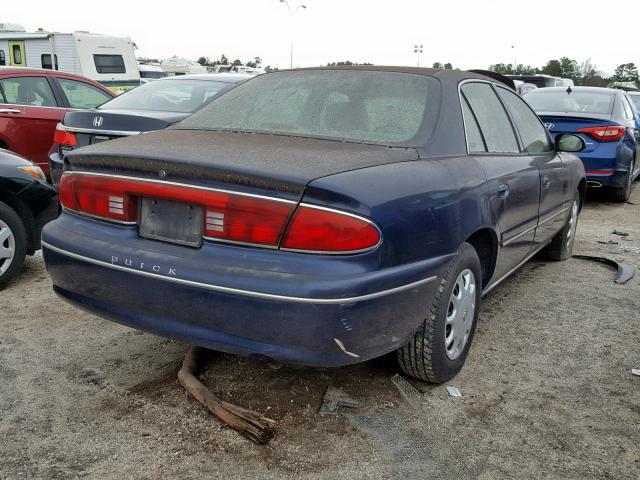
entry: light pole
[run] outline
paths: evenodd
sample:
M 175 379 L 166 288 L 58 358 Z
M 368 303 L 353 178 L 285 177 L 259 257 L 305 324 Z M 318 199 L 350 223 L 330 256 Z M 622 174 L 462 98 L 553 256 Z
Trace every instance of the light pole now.
M 290 68 L 293 69 L 293 18 L 295 14 L 301 9 L 305 9 L 308 7 L 303 4 L 298 5 L 295 9 L 292 9 L 288 1 L 286 0 L 280 0 L 280 3 L 285 4 L 287 7 L 291 16 L 292 25 L 291 30 L 290 54 Z
M 517 66 L 517 62 L 516 49 L 515 45 L 512 45 L 511 47 L 514 58 L 513 73 L 516 74 Z
M 419 45 L 414 45 L 414 53 L 418 54 L 417 55 L 417 67 L 420 67 L 420 54 L 423 53 L 423 45 L 421 44 Z

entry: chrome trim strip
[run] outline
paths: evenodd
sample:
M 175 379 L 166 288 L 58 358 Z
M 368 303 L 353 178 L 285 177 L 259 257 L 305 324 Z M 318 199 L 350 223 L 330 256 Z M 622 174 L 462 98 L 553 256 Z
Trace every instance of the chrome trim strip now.
M 74 175 L 95 176 L 111 178 L 117 178 L 158 184 L 161 185 L 167 185 L 183 187 L 199 190 L 211 191 L 221 193 L 238 195 L 248 197 L 257 198 L 291 204 L 296 204 L 299 202 L 295 201 L 268 196 L 228 190 L 202 186 L 194 184 L 190 184 L 145 178 L 140 177 L 92 172 L 76 171 L 70 170 L 72 171 L 65 171 L 64 174 Z
M 98 135 L 117 136 L 133 136 L 138 135 L 142 133 L 141 131 L 130 131 L 104 130 L 67 126 L 59 123 L 56 129 L 77 133 L 82 133 Z
M 115 224 L 126 226 L 137 226 L 137 222 L 129 222 L 90 214 L 83 212 L 77 211 L 64 206 L 61 207 L 64 212 L 72 214 L 82 218 L 87 218 L 89 219 L 102 221 Z
M 551 215 L 545 219 L 540 221 L 535 225 L 532 226 L 515 236 L 502 243 L 503 247 L 508 245 L 522 236 L 534 229 L 545 223 L 568 210 L 568 207 L 565 207 Z
M 203 283 L 199 282 L 161 275 L 155 273 L 142 271 L 102 261 L 87 257 L 53 246 L 48 243 L 43 241 L 41 245 L 57 253 L 68 256 L 72 258 L 99 266 L 156 279 L 209 290 L 263 299 L 310 304 L 341 304 L 354 303 L 378 298 L 411 289 L 437 280 L 437 276 L 430 277 L 398 287 L 369 294 L 354 297 L 342 298 L 318 298 L 296 297 L 273 294 L 239 289 Z
M 565 207 L 563 208 L 557 212 L 551 215 L 545 219 L 541 221 L 539 221 L 538 225 L 541 225 L 552 219 L 561 214 L 565 212 L 570 209 L 567 207 Z
M 507 240 L 502 242 L 502 247 L 507 246 L 519 238 L 528 233 L 536 228 L 537 228 L 538 224 L 535 224 L 522 232 L 512 237 Z
M 481 295 L 484 296 L 496 287 L 506 279 L 512 274 L 519 269 L 534 256 L 550 242 L 546 242 L 542 244 L 537 248 L 533 251 L 521 262 L 508 272 L 502 277 L 498 280 L 492 284 L 485 290 L 483 291 Z
M 277 245 L 263 244 L 257 244 L 253 243 L 230 240 L 222 238 L 207 236 L 206 235 L 202 237 L 205 240 L 216 243 L 221 243 L 231 245 L 241 246 L 258 247 L 264 249 L 276 250 L 278 249 Z

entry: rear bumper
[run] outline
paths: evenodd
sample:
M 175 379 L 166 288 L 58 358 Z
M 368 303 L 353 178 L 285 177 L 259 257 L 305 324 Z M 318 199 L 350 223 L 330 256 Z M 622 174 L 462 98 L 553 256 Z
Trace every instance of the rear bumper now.
M 587 186 L 592 187 L 611 187 L 615 188 L 624 187 L 626 184 L 626 176 L 629 170 L 620 171 L 612 170 L 586 170 Z
M 76 219 L 72 214 L 64 213 L 58 220 L 48 225 L 43 234 L 43 253 L 56 293 L 84 309 L 120 323 L 192 344 L 236 354 L 265 356 L 281 362 L 318 366 L 337 366 L 360 362 L 392 351 L 408 341 L 422 321 L 435 290 L 439 273 L 450 257 L 440 257 L 409 265 L 381 270 L 367 270 L 367 254 L 344 257 L 340 259 L 207 243 L 200 249 L 191 249 L 138 238 L 135 228 L 107 226 L 101 222 Z M 108 235 L 88 235 L 92 230 L 95 234 L 111 230 L 113 243 Z M 91 227 L 79 229 L 80 223 Z

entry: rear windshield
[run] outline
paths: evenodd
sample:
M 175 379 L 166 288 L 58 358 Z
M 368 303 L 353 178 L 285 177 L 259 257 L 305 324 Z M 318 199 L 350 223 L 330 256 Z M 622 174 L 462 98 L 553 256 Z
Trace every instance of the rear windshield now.
M 119 109 L 142 110 L 187 113 L 192 112 L 208 101 L 230 88 L 232 84 L 215 81 L 191 80 L 160 80 L 155 82 L 151 82 L 126 92 L 99 107 L 101 109 Z
M 569 89 L 565 90 L 553 90 L 539 89 L 527 93 L 524 98 L 536 112 L 573 113 L 612 114 L 614 99 L 614 94 L 607 92 L 598 92 L 578 91 Z
M 354 71 L 300 71 L 268 74 L 254 78 L 214 101 L 173 128 L 244 131 L 384 144 L 401 145 L 424 143 L 437 119 L 440 91 L 440 84 L 435 78 L 422 75 L 390 72 Z

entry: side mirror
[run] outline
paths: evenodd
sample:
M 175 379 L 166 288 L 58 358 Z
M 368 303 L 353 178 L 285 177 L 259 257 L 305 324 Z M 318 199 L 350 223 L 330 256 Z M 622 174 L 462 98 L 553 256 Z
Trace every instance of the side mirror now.
M 565 152 L 574 153 L 580 152 L 585 149 L 585 142 L 579 136 L 572 134 L 561 134 L 556 137 L 555 142 L 555 146 L 557 151 Z

